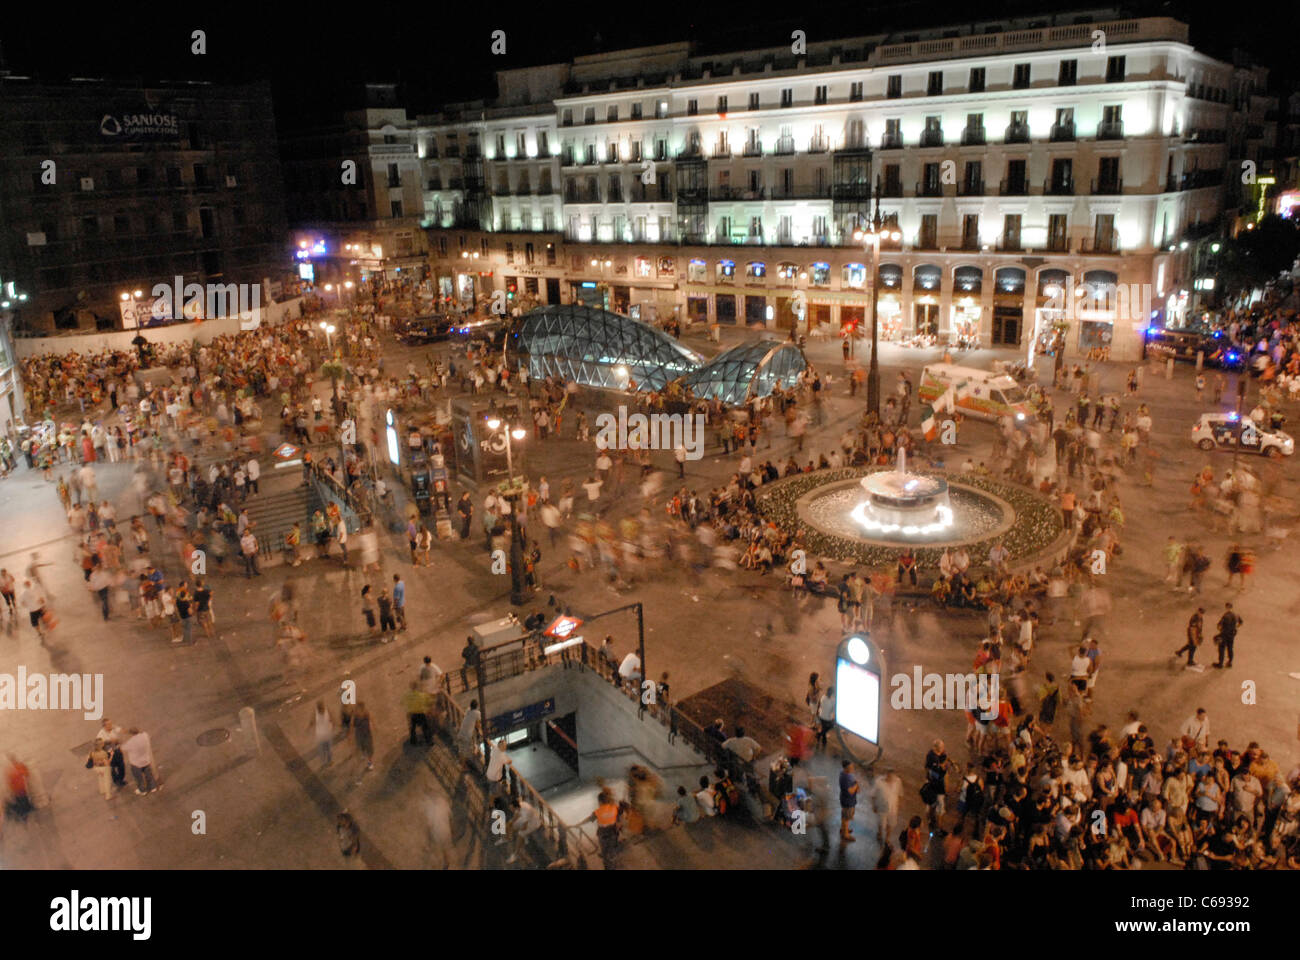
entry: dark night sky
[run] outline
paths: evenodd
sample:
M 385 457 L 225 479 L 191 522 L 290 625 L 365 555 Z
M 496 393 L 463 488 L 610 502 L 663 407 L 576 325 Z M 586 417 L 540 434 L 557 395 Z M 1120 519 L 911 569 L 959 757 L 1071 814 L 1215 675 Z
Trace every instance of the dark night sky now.
M 608 0 L 604 3 L 472 4 L 451 5 L 382 3 L 306 4 L 267 0 L 261 4 L 229 3 L 189 12 L 177 8 L 102 4 L 76 14 L 60 6 L 55 16 L 23 22 L 7 19 L 1 41 L 7 69 L 24 75 L 229 80 L 270 79 L 280 125 L 287 130 L 321 121 L 357 93 L 359 83 L 368 79 L 403 82 L 406 104 L 419 113 L 443 102 L 493 96 L 492 70 L 563 60 L 574 55 L 693 38 L 702 51 L 724 51 L 788 43 L 791 29 L 804 29 L 812 40 L 971 21 L 988 17 L 1088 8 L 1087 2 L 1061 3 L 1053 0 L 949 3 L 944 0 L 818 0 L 806 14 L 791 14 L 792 5 L 668 3 L 645 0 Z M 1122 5 L 1135 15 L 1181 14 L 1192 26 L 1193 43 L 1226 58 L 1234 45 L 1245 47 L 1274 70 L 1278 89 L 1300 80 L 1294 56 L 1298 17 L 1289 7 L 1255 8 L 1247 15 L 1226 16 L 1225 5 L 1197 0 L 1166 3 L 1141 1 Z M 206 29 L 209 53 L 200 58 L 189 54 L 191 30 Z M 489 53 L 490 33 L 497 28 L 507 30 L 508 55 L 499 57 Z

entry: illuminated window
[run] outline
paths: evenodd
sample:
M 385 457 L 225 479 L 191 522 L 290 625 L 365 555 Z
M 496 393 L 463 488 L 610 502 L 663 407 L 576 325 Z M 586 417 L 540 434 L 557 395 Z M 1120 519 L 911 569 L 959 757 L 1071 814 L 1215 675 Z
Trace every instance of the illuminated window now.
M 734 282 L 735 270 L 735 263 L 731 260 L 719 260 L 717 267 L 717 276 L 719 282 L 727 283 Z
M 830 268 L 828 263 L 819 262 L 812 264 L 810 275 L 811 283 L 815 286 L 830 286 Z
M 749 262 L 747 265 L 746 275 L 747 279 L 754 280 L 761 280 L 766 278 L 766 268 L 765 263 L 759 262 Z
M 842 273 L 842 281 L 844 286 L 850 288 L 861 289 L 865 287 L 866 269 L 865 265 L 858 263 L 852 263 L 844 265 Z
M 688 266 L 688 281 L 693 282 L 707 282 L 707 266 L 706 261 L 699 259 L 690 259 Z

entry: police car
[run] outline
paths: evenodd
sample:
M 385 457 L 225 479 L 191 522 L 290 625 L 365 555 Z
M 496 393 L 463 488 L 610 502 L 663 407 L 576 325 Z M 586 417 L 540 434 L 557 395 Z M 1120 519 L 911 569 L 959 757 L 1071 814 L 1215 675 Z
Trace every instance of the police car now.
M 1227 449 L 1264 454 L 1273 458 L 1292 455 L 1294 451 L 1294 439 L 1284 432 L 1266 428 L 1258 424 L 1249 416 L 1240 417 L 1234 413 L 1208 413 L 1202 415 L 1192 430 L 1192 439 L 1202 450 Z

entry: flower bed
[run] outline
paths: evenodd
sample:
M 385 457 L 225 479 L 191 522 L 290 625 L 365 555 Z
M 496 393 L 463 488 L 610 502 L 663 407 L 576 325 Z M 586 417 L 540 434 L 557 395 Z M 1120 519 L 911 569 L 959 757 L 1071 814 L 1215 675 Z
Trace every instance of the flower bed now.
M 816 487 L 839 481 L 859 478 L 875 471 L 865 468 L 853 467 L 814 472 L 780 480 L 759 489 L 756 494 L 757 507 L 762 516 L 789 532 L 802 532 L 805 549 L 813 555 L 869 566 L 887 565 L 894 562 L 901 548 L 888 544 L 870 545 L 853 538 L 836 536 L 813 528 L 798 519 L 797 502 Z M 1027 559 L 1051 546 L 1063 533 L 1063 522 L 1059 511 L 1045 498 L 1031 490 L 976 475 L 926 471 L 985 492 L 1004 501 L 1015 511 L 1016 519 L 1011 528 L 998 536 L 964 543 L 975 565 L 982 563 L 992 545 L 1000 539 L 1009 552 L 1012 561 Z M 919 564 L 937 564 L 943 549 L 918 545 L 913 548 Z

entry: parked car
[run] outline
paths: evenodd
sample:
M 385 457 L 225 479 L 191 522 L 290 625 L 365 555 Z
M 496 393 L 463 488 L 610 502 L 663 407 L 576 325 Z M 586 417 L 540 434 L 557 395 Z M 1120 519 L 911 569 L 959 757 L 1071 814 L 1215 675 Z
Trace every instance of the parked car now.
M 1192 429 L 1191 438 L 1203 450 L 1223 449 L 1263 454 L 1274 459 L 1294 454 L 1294 439 L 1286 433 L 1257 424 L 1250 416 L 1239 416 L 1235 413 L 1207 413 L 1202 415 Z
M 452 326 L 451 318 L 443 315 L 432 315 L 406 320 L 396 335 L 399 342 L 409 346 L 426 344 L 449 338 Z

